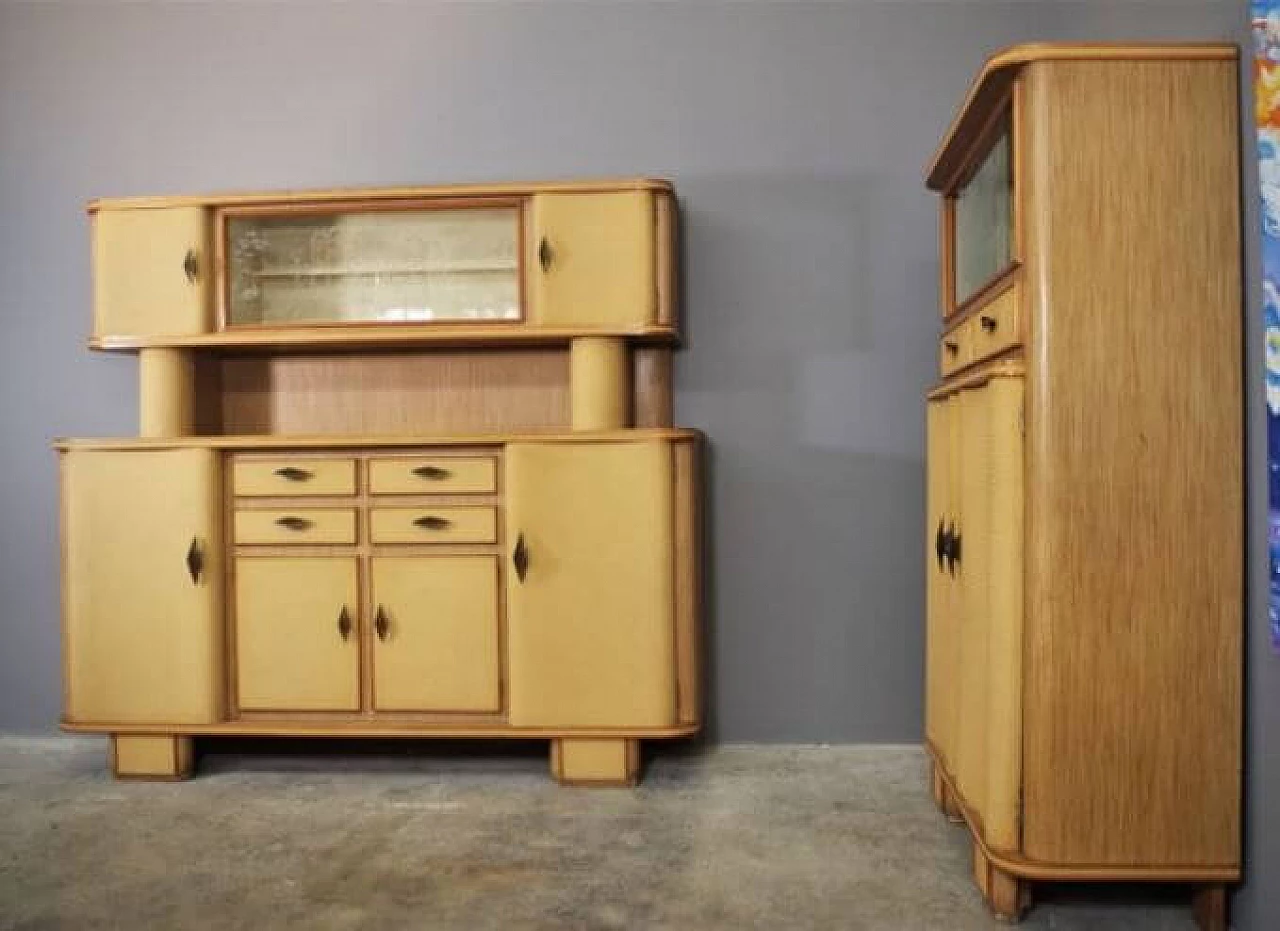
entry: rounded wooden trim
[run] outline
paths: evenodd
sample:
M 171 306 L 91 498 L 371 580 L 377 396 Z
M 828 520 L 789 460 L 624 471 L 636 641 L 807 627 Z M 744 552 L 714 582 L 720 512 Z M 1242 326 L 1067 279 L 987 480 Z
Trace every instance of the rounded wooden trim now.
M 645 344 L 680 345 L 679 330 L 672 324 L 612 327 L 551 327 L 511 321 L 506 323 L 474 324 L 440 323 L 427 324 L 395 322 L 367 324 L 337 324 L 288 327 L 238 326 L 220 331 L 196 334 L 141 336 L 124 334 L 95 336 L 88 340 L 89 349 L 104 351 L 127 351 L 164 347 L 214 350 L 221 349 L 250 350 L 256 349 L 282 351 L 320 347 L 339 351 L 381 347 L 443 347 L 537 345 L 568 345 L 573 339 L 583 337 L 613 337 L 639 341 Z
M 376 452 L 405 448 L 500 446 L 513 443 L 555 443 L 570 442 L 591 443 L 652 442 L 656 441 L 701 443 L 705 439 L 702 431 L 692 428 L 662 427 L 571 432 L 561 431 L 526 433 L 431 436 L 424 435 L 398 436 L 299 436 L 279 435 L 199 436 L 164 438 L 56 439 L 52 446 L 59 451 L 84 450 L 142 450 L 196 448 L 227 450 L 348 450 Z
M 331 724 L 283 720 L 277 721 L 245 720 L 206 724 L 159 723 L 150 724 L 128 723 L 79 723 L 63 719 L 59 725 L 61 730 L 71 733 L 105 733 L 109 734 L 195 736 L 274 736 L 372 738 L 439 738 L 550 739 L 597 738 L 641 739 L 684 738 L 696 735 L 700 730 L 701 724 L 675 725 L 668 727 L 609 728 L 591 727 L 576 728 L 516 727 L 504 724 L 479 725 L 471 724 L 453 726 L 436 724 L 416 726 L 405 723 L 392 724 L 364 721 L 347 724 Z
M 1000 852 L 989 847 L 982 835 L 979 821 L 955 787 L 954 782 L 931 743 L 925 740 L 925 748 L 933 763 L 935 772 L 944 783 L 955 808 L 959 811 L 978 848 L 991 865 L 1020 879 L 1035 881 L 1123 882 L 1148 881 L 1181 883 L 1222 882 L 1237 882 L 1242 874 L 1239 865 L 1142 865 L 1124 866 L 1089 864 L 1058 864 L 1031 860 L 1013 852 Z
M 993 101 L 1000 99 L 1022 68 L 1031 63 L 1046 61 L 1118 60 L 1235 60 L 1239 53 L 1235 45 L 1224 43 L 1138 44 L 1110 43 L 1078 44 L 1074 43 L 1029 43 L 1007 47 L 997 52 L 986 61 L 975 79 L 926 170 L 926 186 L 935 191 L 941 191 L 968 155 L 973 137 L 984 122 L 984 115 Z
M 982 386 L 994 378 L 1016 378 L 1025 377 L 1026 371 L 1019 347 L 1014 347 L 1005 354 L 988 360 L 979 367 L 967 369 L 949 378 L 928 392 L 926 399 L 931 401 L 946 397 L 964 390 Z
M 290 190 L 267 192 L 229 192 L 200 195 L 188 195 L 99 198 L 90 200 L 86 206 L 87 212 L 112 209 L 154 209 L 183 206 L 211 208 L 272 203 L 293 199 L 314 201 L 369 200 L 497 195 L 517 196 L 544 193 L 580 193 L 643 190 L 671 192 L 675 189 L 668 179 L 649 177 L 590 179 L 583 180 L 461 184 L 438 186 L 368 188 L 342 188 L 311 190 Z

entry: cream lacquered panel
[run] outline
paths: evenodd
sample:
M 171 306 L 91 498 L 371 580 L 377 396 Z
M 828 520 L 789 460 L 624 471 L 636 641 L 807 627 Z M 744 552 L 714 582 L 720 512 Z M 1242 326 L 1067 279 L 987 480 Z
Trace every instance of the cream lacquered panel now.
M 236 457 L 232 467 L 232 482 L 234 494 L 241 496 L 278 496 L 350 495 L 356 492 L 355 459 L 328 459 L 297 457 L 287 457 L 264 459 Z
M 449 507 L 416 507 L 412 508 L 374 507 L 370 513 L 370 537 L 373 544 L 420 543 L 466 543 L 489 544 L 497 542 L 497 523 L 496 510 L 492 507 Z
M 496 489 L 496 461 L 491 458 L 435 457 L 378 457 L 370 460 L 370 491 L 375 494 L 448 494 L 493 493 Z

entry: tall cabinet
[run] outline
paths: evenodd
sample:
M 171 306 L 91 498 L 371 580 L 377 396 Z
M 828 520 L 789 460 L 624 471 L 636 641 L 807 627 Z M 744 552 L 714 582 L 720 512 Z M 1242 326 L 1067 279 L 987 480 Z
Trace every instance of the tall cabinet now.
M 1225 928 L 1225 887 L 1240 874 L 1242 515 L 1241 286 L 1238 199 L 1237 56 L 1233 46 L 1029 46 L 1008 49 L 986 62 L 927 171 L 928 186 L 941 195 L 942 250 L 940 380 L 927 399 L 927 731 L 936 800 L 973 836 L 975 879 L 996 913 L 1014 919 L 1029 905 L 1029 884 L 1045 880 L 1189 882 L 1202 927 Z
M 139 353 L 141 437 L 61 441 L 66 730 L 109 734 L 114 772 L 121 777 L 180 778 L 193 772 L 192 737 L 228 734 L 549 738 L 553 773 L 566 784 L 632 784 L 638 777 L 640 740 L 694 735 L 701 725 L 699 433 L 672 427 L 671 354 L 679 339 L 675 308 L 675 197 L 666 181 L 639 180 L 103 200 L 90 204 L 94 269 L 92 348 Z

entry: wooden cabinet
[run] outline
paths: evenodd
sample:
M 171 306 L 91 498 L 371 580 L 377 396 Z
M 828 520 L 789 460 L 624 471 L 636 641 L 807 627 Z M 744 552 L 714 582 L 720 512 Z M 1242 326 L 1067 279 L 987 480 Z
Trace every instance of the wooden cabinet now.
M 93 346 L 113 348 L 164 345 L 221 346 L 276 344 L 437 341 L 545 340 L 548 333 L 588 329 L 599 334 L 675 336 L 673 191 L 667 182 L 638 179 L 613 182 L 542 184 L 107 200 L 94 202 L 95 304 Z
M 128 451 L 76 450 L 62 455 L 66 720 L 73 724 L 205 724 L 217 721 L 222 712 L 222 545 L 217 494 L 219 457 L 204 448 Z
M 1032 46 L 1008 50 L 988 63 L 929 170 L 929 185 L 943 196 L 941 380 L 928 398 L 926 726 L 938 802 L 974 834 L 975 878 L 992 907 L 1007 918 L 1022 914 L 1032 881 L 1127 880 L 1194 883 L 1205 927 L 1224 927 L 1222 885 L 1239 877 L 1242 573 L 1240 293 L 1235 49 L 1224 46 Z M 963 207 L 971 195 L 988 206 Z
M 169 779 L 191 773 L 194 735 L 267 734 L 545 738 L 552 742 L 552 772 L 566 784 L 627 785 L 638 779 L 639 740 L 689 736 L 700 728 L 699 434 L 671 427 L 671 353 L 674 340 L 674 199 L 668 183 L 633 181 L 119 200 L 94 203 L 95 348 L 140 350 L 141 438 L 65 441 L 67 729 L 110 733 L 117 775 Z

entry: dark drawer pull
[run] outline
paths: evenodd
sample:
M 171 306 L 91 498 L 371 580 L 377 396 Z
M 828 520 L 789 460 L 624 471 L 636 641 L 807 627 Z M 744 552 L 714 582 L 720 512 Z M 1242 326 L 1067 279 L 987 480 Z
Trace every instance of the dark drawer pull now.
M 995 317 L 987 315 L 982 315 L 980 318 L 980 324 L 983 330 L 988 333 L 993 333 L 997 328 L 998 323 Z
M 413 522 L 414 525 L 424 529 L 433 530 L 443 530 L 452 525 L 450 519 L 432 515 L 417 517 Z
M 305 518 L 294 516 L 284 516 L 276 519 L 275 523 L 284 528 L 294 531 L 302 531 L 310 528 L 314 523 L 310 520 Z
M 947 340 L 944 343 L 945 348 L 949 355 L 954 355 L 958 353 L 959 345 L 956 341 Z
M 274 470 L 274 474 L 288 481 L 297 482 L 306 481 L 313 477 L 313 473 L 307 470 L 290 466 L 279 468 Z
M 430 480 L 440 480 L 448 478 L 452 473 L 447 469 L 438 466 L 430 465 L 424 465 L 412 469 L 413 474 L 419 477 Z

